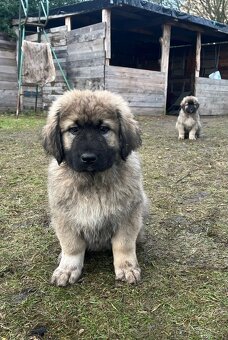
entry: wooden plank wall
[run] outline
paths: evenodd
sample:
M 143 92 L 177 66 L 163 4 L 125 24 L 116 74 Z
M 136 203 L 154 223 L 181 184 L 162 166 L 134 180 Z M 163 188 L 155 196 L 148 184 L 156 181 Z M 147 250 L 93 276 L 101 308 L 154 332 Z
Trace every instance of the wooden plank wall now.
M 66 77 L 67 77 L 67 58 L 68 54 L 67 49 L 67 26 L 60 26 L 62 27 L 57 27 L 49 29 L 49 37 L 51 45 L 54 49 L 59 62 L 60 63 Z M 62 74 L 59 68 L 56 60 L 54 58 L 54 62 L 56 71 L 56 77 L 55 81 L 44 86 L 43 93 L 43 104 L 45 110 L 51 103 L 66 91 L 69 90 L 68 89 Z
M 16 44 L 13 40 L 12 42 L 6 34 L 0 33 L 0 99 L 1 97 L 0 104 L 0 112 L 9 111 L 16 111 L 17 91 L 17 75 L 16 52 Z
M 101 23 L 96 24 L 92 25 L 73 30 L 67 33 L 67 49 L 68 53 L 67 64 L 67 69 L 68 77 L 70 81 L 74 88 L 81 89 L 89 89 L 93 90 L 100 89 L 104 89 L 104 73 L 105 53 L 104 49 L 105 27 L 105 23 Z
M 104 89 L 104 68 L 105 56 L 104 47 L 105 27 L 105 23 L 99 23 L 94 25 L 88 26 L 71 31 L 68 32 L 66 26 L 51 28 L 48 32 L 48 37 L 52 47 L 53 47 L 66 76 L 72 88 L 83 89 Z M 52 83 L 45 85 L 42 90 L 41 96 L 39 97 L 38 106 L 47 109 L 53 101 L 61 95 L 67 90 L 67 86 L 57 64 L 56 60 L 54 59 L 56 70 L 56 80 Z M 34 107 L 35 99 L 35 86 L 23 87 L 25 95 L 23 102 L 23 107 L 27 109 Z M 37 34 L 27 36 L 26 40 L 37 41 Z M 45 36 L 42 36 L 42 42 L 46 42 Z
M 214 80 L 209 78 L 205 78 L 199 77 L 201 78 L 196 78 L 196 82 L 195 87 L 196 88 L 195 93 L 196 97 L 198 97 L 200 105 L 200 115 L 223 115 L 228 114 L 228 80 Z
M 129 68 L 113 66 L 105 66 L 105 89 L 109 90 L 122 95 L 125 100 L 127 100 L 132 110 L 136 114 L 164 114 L 166 105 L 165 98 L 165 76 L 164 72 L 151 71 Z

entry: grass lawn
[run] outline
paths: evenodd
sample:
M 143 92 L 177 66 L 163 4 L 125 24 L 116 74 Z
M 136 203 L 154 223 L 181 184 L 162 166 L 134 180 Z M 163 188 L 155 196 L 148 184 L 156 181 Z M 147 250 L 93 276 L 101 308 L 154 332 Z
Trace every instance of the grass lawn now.
M 138 248 L 138 256 L 143 275 L 142 282 L 136 286 L 115 282 L 111 253 L 99 253 L 87 254 L 83 276 L 79 283 L 67 288 L 57 288 L 49 284 L 50 275 L 55 268 L 60 248 L 53 231 L 49 226 L 49 218 L 46 185 L 46 175 L 48 162 L 41 145 L 40 133 L 45 118 L 20 116 L 17 121 L 12 115 L 0 116 L 0 178 L 1 194 L 0 229 L 1 234 L 0 259 L 0 339 L 112 339 L 160 339 L 205 339 L 228 340 L 228 117 L 203 117 L 203 137 L 196 141 L 178 141 L 175 126 L 176 117 L 138 117 L 143 134 L 143 146 L 140 151 L 143 166 L 145 189 L 150 199 L 150 215 L 146 224 L 145 243 Z

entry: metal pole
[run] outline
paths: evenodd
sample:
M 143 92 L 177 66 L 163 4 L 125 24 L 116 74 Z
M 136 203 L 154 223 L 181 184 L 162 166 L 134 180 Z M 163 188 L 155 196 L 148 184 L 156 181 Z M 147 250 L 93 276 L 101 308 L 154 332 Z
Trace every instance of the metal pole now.
M 21 3 L 20 1 L 19 12 L 19 34 L 18 51 L 18 55 L 17 59 L 18 67 L 18 89 L 17 102 L 16 115 L 17 119 L 21 108 L 21 83 L 22 69 L 21 71 L 22 65 L 22 48 L 21 50 L 22 45 L 22 41 L 24 34 L 24 25 L 22 25 L 21 20 L 21 12 L 22 10 Z
M 37 112 L 38 102 L 39 87 L 40 86 L 36 85 L 36 90 L 35 105 L 35 113 Z M 38 42 L 41 42 L 41 31 L 39 27 L 37 29 L 38 38 Z
M 28 9 L 29 7 L 28 0 L 21 0 L 19 6 L 19 34 L 18 53 L 17 61 L 18 65 L 18 93 L 17 100 L 16 117 L 18 118 L 19 113 L 21 109 L 21 98 L 22 92 L 21 94 L 22 88 L 22 75 L 23 59 L 22 44 L 25 37 L 25 24 L 27 20 L 28 14 Z M 25 17 L 23 24 L 22 22 L 22 10 L 23 10 Z

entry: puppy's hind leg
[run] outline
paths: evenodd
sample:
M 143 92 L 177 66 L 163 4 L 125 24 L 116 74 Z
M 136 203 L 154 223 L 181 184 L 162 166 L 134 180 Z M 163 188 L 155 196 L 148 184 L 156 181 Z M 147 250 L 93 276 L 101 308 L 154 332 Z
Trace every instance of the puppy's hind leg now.
M 201 133 L 201 129 L 199 127 L 196 132 L 196 137 L 199 138 Z

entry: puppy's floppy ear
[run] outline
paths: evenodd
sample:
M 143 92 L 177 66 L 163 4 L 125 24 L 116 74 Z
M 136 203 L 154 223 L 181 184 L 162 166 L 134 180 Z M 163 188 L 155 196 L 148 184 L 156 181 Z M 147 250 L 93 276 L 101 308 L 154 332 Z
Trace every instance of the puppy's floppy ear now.
M 184 109 L 185 107 L 186 102 L 185 98 L 183 98 L 180 104 L 181 109 Z
M 119 111 L 117 111 L 117 116 L 119 123 L 119 134 L 120 152 L 121 158 L 126 161 L 127 156 L 134 150 L 141 146 L 142 143 L 140 135 L 140 131 L 137 123 L 132 116 L 128 115 L 126 116 Z
M 59 124 L 60 118 L 60 114 L 57 110 L 57 112 L 54 116 L 49 118 L 47 123 L 45 127 L 43 129 L 43 146 L 46 152 L 50 155 L 54 156 L 58 163 L 59 164 L 63 161 L 64 155 L 61 130 Z

